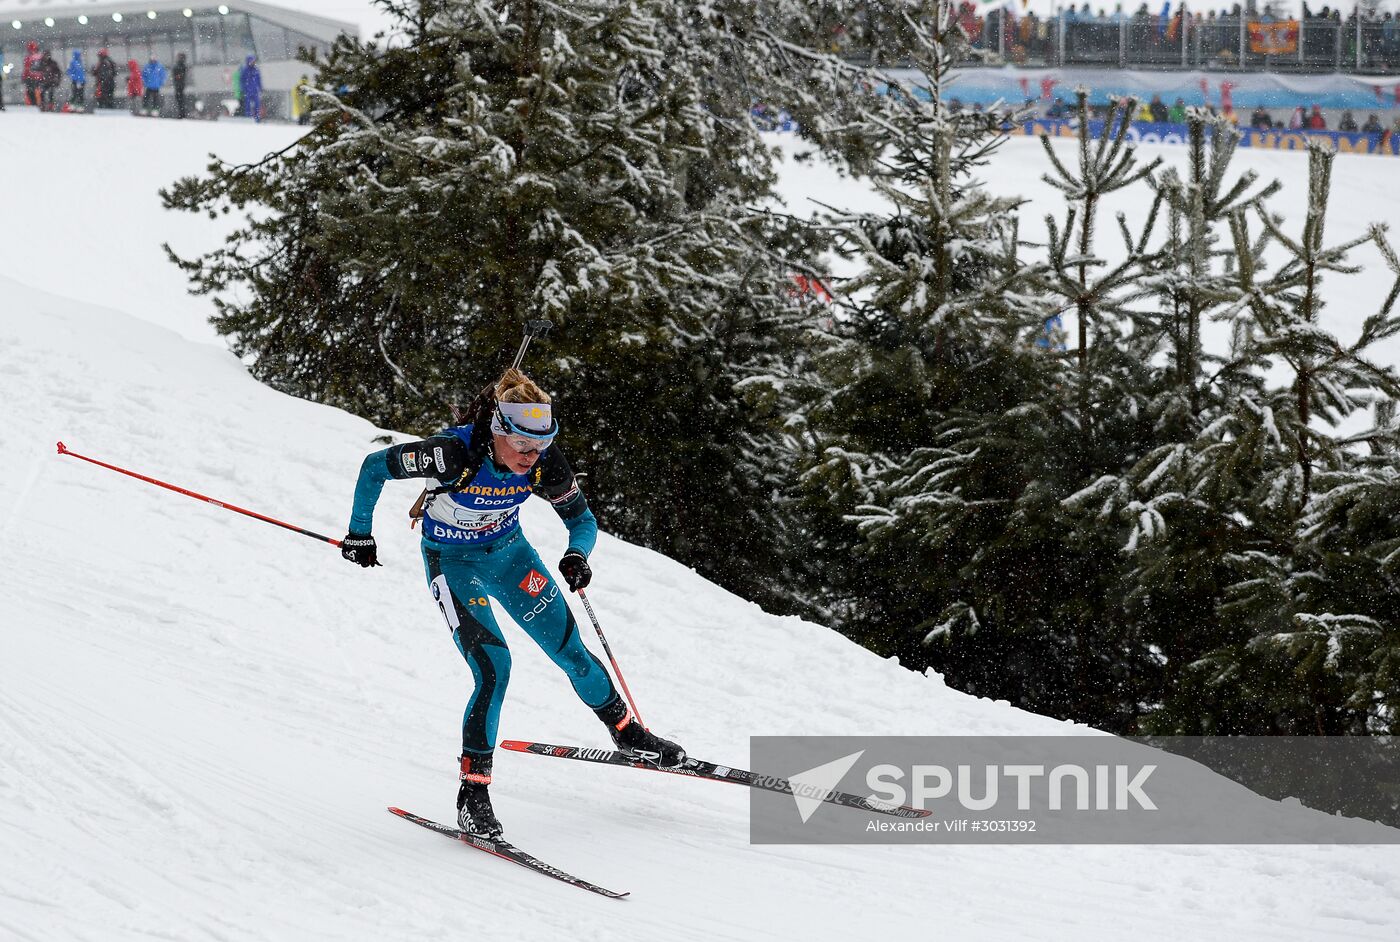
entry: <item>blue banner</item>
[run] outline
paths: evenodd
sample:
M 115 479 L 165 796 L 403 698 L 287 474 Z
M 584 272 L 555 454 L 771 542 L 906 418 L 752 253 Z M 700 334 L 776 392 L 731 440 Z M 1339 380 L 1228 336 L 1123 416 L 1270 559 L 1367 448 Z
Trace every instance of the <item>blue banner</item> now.
M 1324 131 L 1282 130 L 1265 130 L 1239 127 L 1242 137 L 1239 146 L 1279 150 L 1305 150 L 1310 140 L 1321 139 L 1331 140 L 1336 152 L 1395 156 L 1400 155 L 1400 137 L 1387 132 L 1365 134 Z M 1185 124 L 1133 122 L 1128 133 L 1129 140 L 1140 143 L 1184 144 L 1188 139 L 1188 128 Z M 1076 123 L 1068 121 L 1032 120 L 1010 132 L 1029 136 L 1070 137 L 1077 136 Z M 1089 121 L 1090 134 L 1096 138 L 1103 135 L 1106 121 Z
M 1114 97 L 1133 96 L 1143 103 L 1156 96 L 1169 106 L 1180 99 L 1185 106 L 1208 106 L 1245 115 L 1258 106 L 1277 112 L 1273 117 L 1286 119 L 1295 107 L 1351 110 L 1363 113 L 1400 108 L 1400 77 L 1329 74 L 1305 74 L 1184 71 L 1149 71 L 1125 69 L 988 67 L 959 69 L 942 96 L 946 102 L 956 99 L 969 108 L 976 103 L 988 107 L 998 102 L 1013 107 L 1033 101 L 1043 110 L 1059 99 L 1072 106 L 1077 86 L 1090 88 L 1090 104 L 1103 106 Z M 895 69 L 888 73 L 918 87 L 926 81 L 919 71 Z

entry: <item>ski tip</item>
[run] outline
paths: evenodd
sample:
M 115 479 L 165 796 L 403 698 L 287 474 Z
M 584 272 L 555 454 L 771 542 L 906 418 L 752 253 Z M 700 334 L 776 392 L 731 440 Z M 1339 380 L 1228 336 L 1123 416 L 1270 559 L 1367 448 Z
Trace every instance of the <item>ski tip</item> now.
M 504 740 L 497 743 L 497 746 L 511 751 L 523 752 L 528 750 L 530 743 L 522 741 L 512 740 Z
M 409 812 L 394 806 L 388 806 L 387 810 L 392 813 L 401 817 L 405 817 L 408 816 Z

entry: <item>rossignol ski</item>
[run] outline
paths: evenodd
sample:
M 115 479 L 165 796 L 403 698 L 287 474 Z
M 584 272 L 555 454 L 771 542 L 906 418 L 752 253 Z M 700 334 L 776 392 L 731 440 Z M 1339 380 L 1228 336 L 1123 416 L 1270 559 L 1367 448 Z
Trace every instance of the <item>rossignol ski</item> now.
M 648 770 L 737 784 L 791 795 L 798 788 L 804 796 L 847 807 L 905 818 L 921 818 L 931 814 L 930 810 L 884 804 L 852 794 L 833 790 L 817 790 L 793 783 L 780 777 L 764 775 L 687 757 L 679 767 L 662 768 L 619 751 L 597 748 L 566 746 L 511 740 L 499 742 L 499 747 L 518 752 Z
M 395 807 L 388 807 L 389 812 L 428 829 L 455 839 L 469 846 L 568 884 L 614 899 L 620 899 L 628 896 L 628 892 L 617 892 L 590 883 L 549 865 L 503 840 L 491 840 L 450 827 Z

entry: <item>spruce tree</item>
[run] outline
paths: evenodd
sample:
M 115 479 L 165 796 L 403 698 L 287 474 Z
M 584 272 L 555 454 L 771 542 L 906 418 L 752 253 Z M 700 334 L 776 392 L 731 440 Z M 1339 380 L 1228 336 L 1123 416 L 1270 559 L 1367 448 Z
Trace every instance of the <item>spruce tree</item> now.
M 1234 247 L 1229 241 L 1228 220 L 1238 211 L 1255 206 L 1279 190 L 1278 180 L 1256 189 L 1257 175 L 1252 169 L 1231 178 L 1231 166 L 1242 136 L 1226 118 L 1212 116 L 1200 109 L 1189 109 L 1187 117 L 1188 134 L 1185 177 L 1174 166 L 1164 170 L 1156 184 L 1166 200 L 1168 211 L 1168 234 L 1154 283 L 1164 302 L 1153 326 L 1167 337 L 1175 370 L 1175 386 L 1185 411 L 1192 417 L 1201 415 L 1204 372 L 1209 358 L 1203 349 L 1201 333 L 1204 322 L 1235 298 L 1231 276 Z
M 1308 202 L 1300 236 L 1291 236 L 1263 203 L 1235 209 L 1230 217 L 1235 259 L 1232 350 L 1218 372 L 1224 394 L 1217 411 L 1186 446 L 1157 454 L 1158 469 L 1140 483 L 1160 505 L 1197 508 L 1170 523 L 1166 544 L 1196 543 L 1203 562 L 1220 572 L 1212 629 L 1184 633 L 1174 659 L 1179 666 L 1147 725 L 1163 732 L 1338 734 L 1389 730 L 1397 701 L 1391 657 L 1397 639 L 1389 614 L 1396 599 L 1380 562 L 1393 535 L 1375 516 L 1376 498 L 1394 476 L 1393 427 L 1368 428 L 1359 435 L 1342 429 L 1400 391 L 1395 371 L 1370 359 L 1367 348 L 1400 332 L 1400 319 L 1392 313 L 1397 287 L 1349 345 L 1340 341 L 1324 323 L 1324 280 L 1357 271 L 1347 255 L 1367 240 L 1376 242 L 1398 276 L 1400 268 L 1379 230 L 1331 247 L 1324 240 L 1333 153 L 1317 146 L 1310 148 Z M 1283 262 L 1270 270 L 1265 257 L 1271 246 L 1284 250 Z M 1249 216 L 1263 224 L 1262 236 L 1251 234 Z
M 1131 285 L 1142 294 L 1130 313 L 1131 334 L 1125 339 L 1132 361 L 1133 387 L 1119 386 L 1119 398 L 1128 408 L 1115 425 L 1135 428 L 1117 467 L 1103 465 L 1085 480 L 1086 488 L 1065 502 L 1081 532 L 1121 530 L 1124 551 L 1117 564 L 1122 572 L 1120 618 L 1134 646 L 1147 655 L 1147 702 L 1159 701 L 1159 685 L 1171 688 L 1201 655 L 1223 641 L 1217 607 L 1231 576 L 1223 559 L 1236 548 L 1240 528 L 1228 505 L 1181 483 L 1193 441 L 1239 396 L 1256 387 L 1258 378 L 1234 358 L 1226 362 L 1202 348 L 1201 325 L 1224 312 L 1236 297 L 1233 247 L 1228 243 L 1230 216 L 1276 192 L 1277 183 L 1258 188 L 1252 171 L 1232 177 L 1231 164 L 1240 134 L 1226 122 L 1195 111 L 1190 114 L 1184 175 L 1173 166 L 1151 181 L 1166 209 L 1166 238 L 1151 247 Z
M 987 548 L 990 520 L 1004 512 L 1006 501 L 994 478 L 1008 485 L 1005 466 L 1022 444 L 1012 435 L 971 454 L 959 450 L 978 423 L 1038 401 L 1057 379 L 1054 359 L 1034 347 L 1049 312 L 1034 290 L 1038 270 L 1024 262 L 1014 218 L 1016 200 L 994 196 L 973 177 L 1001 141 L 1002 114 L 952 114 L 943 96 L 965 39 L 952 23 L 948 3 L 930 3 L 904 23 L 907 35 L 920 37 L 913 54 L 927 84 L 917 88 L 896 83 L 869 118 L 886 133 L 889 147 L 872 169 L 872 181 L 894 207 L 889 213 L 843 214 L 835 219 L 863 272 L 841 288 L 848 307 L 817 362 L 826 387 L 808 412 L 815 449 L 803 480 L 809 529 L 820 534 L 822 558 L 817 584 L 841 630 L 912 667 L 949 666 L 939 628 L 957 610 L 975 628 L 982 599 L 960 566 Z M 967 491 L 941 502 L 930 497 L 951 467 L 968 479 Z M 974 689 L 988 674 L 953 670 L 949 682 Z M 984 500 L 978 486 L 999 492 Z

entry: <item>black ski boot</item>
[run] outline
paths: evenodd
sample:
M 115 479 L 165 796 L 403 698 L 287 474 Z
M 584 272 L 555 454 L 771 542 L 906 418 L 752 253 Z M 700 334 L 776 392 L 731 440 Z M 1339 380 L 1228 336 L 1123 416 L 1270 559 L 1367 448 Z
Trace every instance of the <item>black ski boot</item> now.
M 659 768 L 673 768 L 682 764 L 687 756 L 685 750 L 678 744 L 655 735 L 645 728 L 627 708 L 621 698 L 617 698 L 595 711 L 601 720 L 608 725 L 610 735 L 619 750 Z
M 485 755 L 462 754 L 460 761 L 460 784 L 457 797 L 458 823 L 462 831 L 493 840 L 501 840 L 502 827 L 494 813 L 487 788 L 492 780 L 493 755 L 489 753 Z

